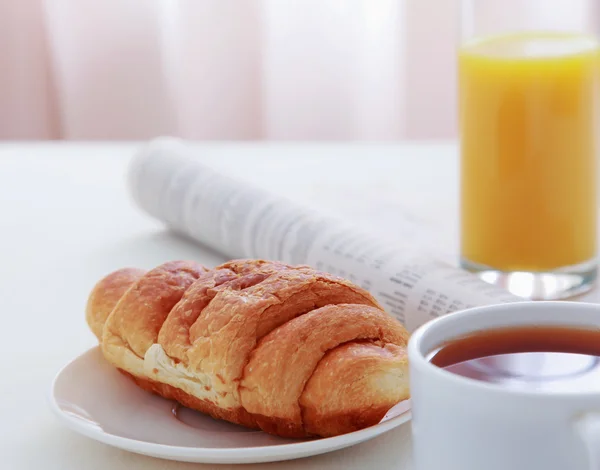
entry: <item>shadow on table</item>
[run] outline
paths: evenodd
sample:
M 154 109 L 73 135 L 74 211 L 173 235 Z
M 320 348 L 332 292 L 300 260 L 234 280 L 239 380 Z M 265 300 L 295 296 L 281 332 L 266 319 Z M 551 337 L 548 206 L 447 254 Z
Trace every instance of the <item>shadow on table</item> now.
M 131 266 L 150 269 L 170 260 L 193 260 L 210 267 L 221 263 L 226 260 L 225 256 L 201 244 L 175 232 L 166 229 L 141 234 L 121 239 L 112 243 L 108 243 L 101 248 L 96 250 L 86 261 L 90 270 L 100 274 L 109 272 L 122 267 Z
M 410 470 L 412 466 L 410 435 L 410 424 L 405 424 L 367 442 L 345 449 L 312 457 L 280 462 L 252 464 L 204 464 L 177 462 L 139 455 L 115 448 L 69 431 L 56 422 L 46 421 L 42 431 L 39 426 L 31 434 L 36 434 L 41 443 L 38 451 L 52 462 L 62 461 L 65 465 L 60 467 L 50 464 L 49 468 L 98 470 L 108 468 L 116 470 L 275 470 L 352 470 L 356 469 L 391 470 Z M 38 462 L 36 452 L 25 452 L 24 448 L 19 460 L 27 464 L 22 468 L 34 468 Z

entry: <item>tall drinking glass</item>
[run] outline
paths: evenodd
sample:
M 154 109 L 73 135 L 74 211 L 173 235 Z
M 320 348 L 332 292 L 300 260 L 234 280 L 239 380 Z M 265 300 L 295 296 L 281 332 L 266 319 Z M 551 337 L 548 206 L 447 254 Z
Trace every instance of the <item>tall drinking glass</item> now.
M 600 56 L 597 38 L 600 0 L 461 0 L 461 42 L 458 53 L 459 81 L 459 117 L 461 157 L 461 263 L 464 268 L 476 272 L 486 281 L 503 286 L 515 294 L 532 299 L 560 299 L 588 290 L 596 280 L 597 224 L 597 175 L 596 166 L 598 137 L 597 100 Z

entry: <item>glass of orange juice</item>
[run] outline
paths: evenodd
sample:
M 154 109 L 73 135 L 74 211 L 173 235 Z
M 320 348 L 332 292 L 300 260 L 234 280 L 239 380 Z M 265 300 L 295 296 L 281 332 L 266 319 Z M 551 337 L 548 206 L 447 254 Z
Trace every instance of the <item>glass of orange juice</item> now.
M 560 299 L 584 292 L 594 286 L 597 269 L 597 178 L 596 163 L 599 137 L 597 97 L 600 56 L 596 22 L 600 19 L 599 0 L 461 0 L 461 41 L 458 53 L 459 85 L 460 175 L 460 245 L 462 266 L 489 282 L 503 286 L 515 294 L 529 299 Z

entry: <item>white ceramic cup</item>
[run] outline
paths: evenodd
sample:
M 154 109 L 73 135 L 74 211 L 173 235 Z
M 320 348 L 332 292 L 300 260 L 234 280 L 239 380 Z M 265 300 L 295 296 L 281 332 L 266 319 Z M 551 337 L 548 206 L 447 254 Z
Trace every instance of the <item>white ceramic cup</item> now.
M 600 470 L 600 390 L 592 392 L 549 392 L 514 390 L 457 375 L 431 364 L 426 357 L 445 342 L 470 333 L 504 327 L 532 325 L 551 325 L 592 328 L 600 329 L 600 305 L 575 302 L 524 302 L 474 308 L 450 314 L 427 323 L 413 333 L 408 346 L 411 380 L 413 455 L 415 470 Z

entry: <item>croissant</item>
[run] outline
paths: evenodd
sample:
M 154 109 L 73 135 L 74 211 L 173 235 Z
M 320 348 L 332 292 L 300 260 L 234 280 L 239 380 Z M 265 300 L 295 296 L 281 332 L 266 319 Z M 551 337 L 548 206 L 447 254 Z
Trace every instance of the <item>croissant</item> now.
M 400 323 L 385 311 L 367 291 L 341 278 L 303 266 L 294 266 L 262 260 L 234 260 L 211 269 L 190 261 L 170 261 L 149 271 L 127 268 L 108 274 L 93 287 L 87 302 L 86 321 L 99 341 L 103 355 L 108 361 L 144 389 L 216 418 L 286 437 L 328 437 L 361 429 L 378 423 L 392 406 L 409 397 L 406 345 L 409 334 Z

